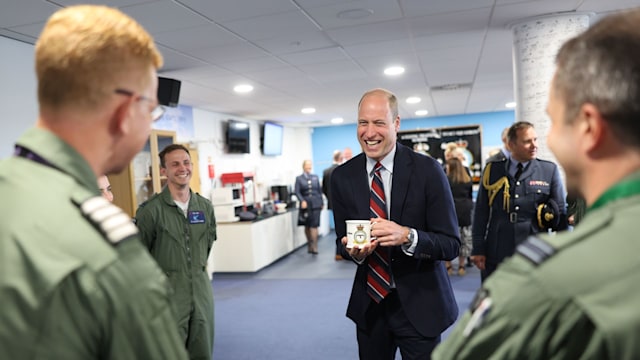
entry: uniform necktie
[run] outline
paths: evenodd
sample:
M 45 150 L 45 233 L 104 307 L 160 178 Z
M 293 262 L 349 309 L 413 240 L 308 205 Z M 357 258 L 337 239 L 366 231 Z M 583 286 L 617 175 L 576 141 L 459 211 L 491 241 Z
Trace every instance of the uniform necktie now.
M 388 250 L 378 246 L 375 250 L 369 257 L 368 264 L 367 287 L 367 292 L 372 299 L 377 303 L 383 300 L 390 292 L 390 280 L 389 255 Z M 370 216 L 375 218 L 377 217 L 387 219 L 387 211 L 386 202 L 383 184 L 380 172 L 383 167 L 378 161 L 374 168 L 374 174 L 371 185 L 370 204 Z
M 517 165 L 517 170 L 514 177 L 515 180 L 518 181 L 520 176 L 521 176 L 523 169 L 523 164 L 519 162 Z

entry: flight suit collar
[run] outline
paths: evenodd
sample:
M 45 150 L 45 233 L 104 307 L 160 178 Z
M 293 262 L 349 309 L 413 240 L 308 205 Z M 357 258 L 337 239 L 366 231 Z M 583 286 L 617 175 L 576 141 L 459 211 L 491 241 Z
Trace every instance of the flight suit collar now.
M 174 201 L 168 186 L 165 185 L 162 190 L 160 194 L 160 196 L 163 202 L 167 205 L 177 207 L 176 203 Z M 193 199 L 193 192 L 189 188 L 190 194 L 189 208 L 191 207 L 191 203 L 192 203 L 191 199 Z

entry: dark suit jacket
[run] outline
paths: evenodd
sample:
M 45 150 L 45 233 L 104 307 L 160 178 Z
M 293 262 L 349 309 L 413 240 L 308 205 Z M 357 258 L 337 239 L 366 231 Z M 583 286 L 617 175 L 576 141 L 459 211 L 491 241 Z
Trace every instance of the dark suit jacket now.
M 399 246 L 391 248 L 391 266 L 397 292 L 404 311 L 416 329 L 425 336 L 434 337 L 439 335 L 457 319 L 458 309 L 447 273 L 441 260 L 451 260 L 458 256 L 460 244 L 456 214 L 448 181 L 439 163 L 429 157 L 417 153 L 398 143 L 395 154 L 391 194 L 390 220 L 417 230 L 419 239 L 413 257 L 406 255 Z M 345 219 L 369 219 L 369 206 L 370 190 L 365 154 L 362 153 L 335 169 L 331 177 L 333 210 L 337 240 L 344 256 L 347 252 L 339 241 L 346 233 Z M 367 329 L 365 313 L 372 301 L 366 291 L 367 263 L 367 259 L 357 269 L 346 315 L 362 328 Z
M 322 191 L 327 198 L 328 202 L 327 208 L 330 210 L 332 209 L 331 195 L 331 176 L 334 170 L 340 164 L 333 164 L 332 166 L 324 170 L 323 172 L 322 187 Z

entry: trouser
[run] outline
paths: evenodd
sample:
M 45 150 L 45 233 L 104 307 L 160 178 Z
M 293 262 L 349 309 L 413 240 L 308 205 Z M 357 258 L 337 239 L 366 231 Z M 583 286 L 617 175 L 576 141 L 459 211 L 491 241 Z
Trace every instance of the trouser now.
M 434 338 L 426 337 L 420 334 L 411 323 L 402 308 L 396 291 L 392 291 L 385 299 L 378 304 L 373 303 L 367 311 L 367 319 L 368 327 L 367 332 L 357 327 L 357 335 L 360 360 L 395 360 L 395 353 L 399 347 L 403 360 L 416 360 L 429 359 L 432 351 L 440 342 L 440 336 Z

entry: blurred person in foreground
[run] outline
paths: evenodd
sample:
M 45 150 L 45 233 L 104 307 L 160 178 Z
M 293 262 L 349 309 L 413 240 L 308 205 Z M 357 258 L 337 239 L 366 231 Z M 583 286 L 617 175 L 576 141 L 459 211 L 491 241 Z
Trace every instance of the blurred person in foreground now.
M 128 215 L 100 195 L 97 188 L 97 175 L 122 171 L 142 148 L 151 130 L 151 123 L 163 113 L 157 102 L 157 69 L 163 61 L 150 35 L 132 19 L 118 10 L 101 6 L 71 6 L 55 12 L 46 23 L 35 47 L 35 56 L 38 85 L 39 116 L 34 128 L 28 130 L 18 139 L 14 156 L 0 162 L 0 196 L 6 206 L 0 221 L 0 262 L 4 270 L 0 272 L 0 358 L 12 359 L 186 359 L 186 352 L 177 332 L 169 302 L 166 278 L 140 243 L 137 230 Z
M 608 16 L 562 46 L 556 58 L 557 68 L 551 86 L 547 111 L 552 121 L 547 142 L 565 171 L 568 190 L 584 197 L 588 208 L 586 215 L 574 230 L 550 236 L 532 237 L 518 247 L 515 255 L 503 264 L 482 287 L 471 306 L 451 335 L 433 354 L 436 359 L 636 359 L 640 356 L 640 343 L 637 338 L 640 331 L 638 254 L 640 249 L 637 233 L 637 223 L 640 216 L 640 60 L 640 11 L 636 10 Z
M 457 319 L 458 309 L 444 263 L 457 257 L 460 246 L 456 213 L 448 181 L 439 162 L 432 158 L 418 153 L 396 141 L 400 126 L 397 99 L 393 93 L 383 89 L 373 89 L 363 95 L 358 105 L 357 136 L 363 152 L 335 169 L 332 175 L 332 197 L 337 239 L 344 256 L 349 256 L 358 264 L 346 315 L 355 322 L 360 359 L 393 360 L 398 347 L 403 359 L 428 359 L 435 345 L 439 343 L 441 333 Z M 346 220 L 370 220 L 372 242 L 359 247 L 346 248 Z

